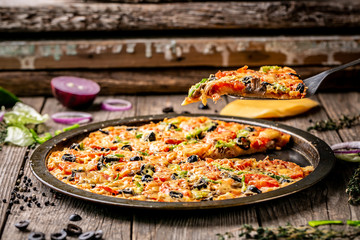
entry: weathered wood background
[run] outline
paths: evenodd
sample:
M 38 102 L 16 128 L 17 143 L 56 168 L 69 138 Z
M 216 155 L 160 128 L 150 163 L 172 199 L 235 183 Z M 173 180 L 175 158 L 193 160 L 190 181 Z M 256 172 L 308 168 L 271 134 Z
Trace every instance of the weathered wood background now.
M 71 75 L 93 79 L 101 85 L 103 95 L 116 94 L 185 92 L 190 85 L 220 69 L 232 69 L 246 65 L 256 68 L 262 65 L 285 65 L 293 67 L 305 78 L 330 67 L 351 61 L 360 57 L 360 1 L 314 1 L 310 0 L 294 1 L 215 1 L 119 0 L 99 1 L 57 0 L 45 1 L 3 0 L 0 9 L 0 85 L 21 96 L 42 95 L 51 95 L 49 83 L 52 77 L 62 75 Z M 359 83 L 353 81 L 359 74 L 356 67 L 340 74 L 342 82 L 341 88 L 359 89 Z M 339 84 L 334 79 L 321 87 L 327 89 L 338 88 Z M 26 89 L 18 87 L 22 85 L 27 85 Z

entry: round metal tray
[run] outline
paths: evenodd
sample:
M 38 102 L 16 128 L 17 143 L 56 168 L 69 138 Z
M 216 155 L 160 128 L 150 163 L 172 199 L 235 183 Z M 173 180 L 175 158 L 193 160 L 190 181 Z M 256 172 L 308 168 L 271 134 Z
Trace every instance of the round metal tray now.
M 167 114 L 165 115 L 143 116 L 112 120 L 90 124 L 81 127 L 61 134 L 39 146 L 32 154 L 30 164 L 33 174 L 44 184 L 55 190 L 67 195 L 88 201 L 111 205 L 138 208 L 177 210 L 219 208 L 237 206 L 251 204 L 269 200 L 285 196 L 300 191 L 309 187 L 320 181 L 329 173 L 335 162 L 335 157 L 330 147 L 323 141 L 309 133 L 295 128 L 269 121 L 263 120 L 213 115 L 181 114 L 187 116 L 205 116 L 214 119 L 253 125 L 280 130 L 291 135 L 291 141 L 286 149 L 279 151 L 272 151 L 267 153 L 250 155 L 258 159 L 262 159 L 268 155 L 271 159 L 276 158 L 297 163 L 301 166 L 313 165 L 314 170 L 309 176 L 291 185 L 272 191 L 256 195 L 246 197 L 224 200 L 196 202 L 159 202 L 132 200 L 101 195 L 82 190 L 62 182 L 54 177 L 48 170 L 46 166 L 48 157 L 52 152 L 61 150 L 65 147 L 69 147 L 72 143 L 80 141 L 84 138 L 91 132 L 108 126 L 125 125 L 139 126 L 151 122 L 156 122 L 168 118 L 179 116 L 178 114 Z M 245 158 L 250 156 L 241 156 Z

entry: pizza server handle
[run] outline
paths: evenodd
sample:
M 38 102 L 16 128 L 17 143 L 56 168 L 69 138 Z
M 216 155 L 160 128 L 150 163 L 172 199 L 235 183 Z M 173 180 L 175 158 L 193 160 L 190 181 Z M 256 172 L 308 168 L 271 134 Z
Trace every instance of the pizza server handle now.
M 333 73 L 358 64 L 360 63 L 360 58 L 358 59 L 353 61 L 325 71 L 304 80 L 303 81 L 306 87 L 307 86 L 308 87 L 306 97 L 309 97 L 315 94 L 320 85 L 327 76 Z

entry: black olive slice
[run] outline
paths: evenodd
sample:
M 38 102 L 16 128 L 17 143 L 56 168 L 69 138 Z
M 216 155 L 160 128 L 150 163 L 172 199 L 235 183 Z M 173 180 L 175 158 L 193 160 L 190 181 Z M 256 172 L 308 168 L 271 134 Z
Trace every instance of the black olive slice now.
M 251 83 L 252 76 L 246 76 L 242 78 L 241 81 L 246 85 Z
M 156 136 L 154 132 L 150 132 L 149 134 L 144 137 L 144 141 L 148 141 L 151 142 L 156 140 Z
M 198 182 L 193 185 L 193 187 L 198 189 L 199 190 L 203 188 L 206 188 L 208 184 L 207 183 L 202 177 Z
M 105 156 L 103 159 L 105 163 L 107 163 L 115 161 L 119 161 L 120 159 L 121 158 L 114 155 L 107 155 L 109 156 Z
M 174 111 L 173 107 L 169 106 L 171 107 L 166 107 L 162 109 L 162 112 L 165 113 L 169 113 L 174 112 Z
M 134 193 L 133 189 L 128 188 L 124 188 L 126 189 L 119 190 L 119 195 L 121 193 L 134 195 Z
M 169 194 L 170 197 L 175 198 L 183 198 L 183 194 L 180 192 L 174 191 L 170 191 Z
M 99 129 L 100 132 L 104 134 L 109 135 L 109 131 L 104 131 L 106 130 Z
M 45 234 L 41 232 L 31 232 L 28 237 L 28 240 L 45 240 Z
M 125 150 L 132 151 L 132 146 L 128 144 L 127 144 L 123 146 L 122 145 L 121 150 Z
M 126 128 L 126 131 L 130 131 L 137 130 L 137 127 L 130 127 Z
M 241 183 L 242 181 L 242 179 L 235 175 L 231 175 L 230 178 L 236 181 Z
M 143 164 L 140 169 L 141 176 L 142 175 L 148 175 L 152 176 L 155 171 L 155 167 L 153 165 L 149 164 Z
M 303 83 L 299 83 L 296 88 L 296 91 L 300 91 L 298 92 L 303 93 L 305 89 L 305 87 Z
M 197 162 L 199 159 L 200 158 L 196 155 L 190 155 L 192 156 L 188 157 L 187 162 L 192 163 Z
M 67 236 L 67 232 L 65 230 L 61 230 L 63 231 L 57 233 L 53 233 L 50 235 L 50 239 L 53 240 L 65 240 Z
M 244 130 L 251 132 L 254 132 L 255 130 L 255 128 L 253 127 L 247 126 L 249 127 L 245 127 Z
M 248 150 L 250 147 L 250 140 L 249 140 L 245 137 L 240 137 L 236 139 L 236 143 L 240 148 L 244 150 Z
M 78 239 L 81 240 L 91 240 L 95 239 L 95 233 L 94 231 L 90 231 L 88 232 L 82 233 L 79 237 Z
M 209 106 L 207 105 L 203 105 L 205 104 L 201 103 L 198 105 L 198 109 L 204 110 L 209 109 Z
M 67 234 L 70 236 L 80 236 L 78 235 L 82 234 L 83 230 L 78 226 L 74 224 L 68 224 L 66 230 Z
M 131 157 L 130 160 L 131 161 L 139 161 L 143 160 L 143 157 L 141 156 L 133 156 L 135 157 Z
M 263 192 L 256 187 L 251 185 L 247 188 L 247 189 L 253 192 L 259 194 Z
M 28 220 L 24 220 L 22 221 L 21 221 L 15 224 L 15 227 L 22 231 L 24 231 L 28 226 L 30 222 Z
M 76 158 L 76 156 L 72 154 L 65 154 L 62 156 L 62 160 L 70 162 L 75 162 Z
M 207 132 L 211 132 L 215 130 L 216 130 L 216 129 L 218 125 L 218 123 L 216 122 L 212 122 L 211 126 L 207 129 Z
M 103 236 L 103 231 L 102 230 L 99 230 L 95 231 L 95 239 L 97 240 L 101 240 Z
M 301 79 L 300 75 L 293 73 L 288 73 L 288 75 L 295 76 L 299 78 L 300 79 Z
M 166 130 L 177 129 L 177 126 L 171 123 L 166 127 Z
M 142 182 L 149 182 L 153 181 L 153 177 L 150 175 L 143 175 L 141 179 Z
M 179 175 L 177 173 L 173 173 L 171 176 L 172 181 L 173 180 L 175 180 L 179 179 Z
M 82 220 L 82 217 L 80 215 L 76 214 L 72 214 L 69 218 L 70 221 L 78 221 Z
M 80 148 L 80 144 L 74 143 L 70 146 L 70 150 L 71 149 L 78 151 L 79 151 L 81 147 Z

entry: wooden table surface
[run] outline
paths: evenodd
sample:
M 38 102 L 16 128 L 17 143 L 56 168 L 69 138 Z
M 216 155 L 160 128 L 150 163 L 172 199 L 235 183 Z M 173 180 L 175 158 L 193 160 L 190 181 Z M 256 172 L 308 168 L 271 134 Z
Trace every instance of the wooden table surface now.
M 75 223 L 85 231 L 103 229 L 105 239 L 217 239 L 216 233 L 235 232 L 239 226 L 246 223 L 256 226 L 260 225 L 265 227 L 283 225 L 290 223 L 297 226 L 306 224 L 310 220 L 329 219 L 333 220 L 360 219 L 360 208 L 348 204 L 345 192 L 346 185 L 357 164 L 342 162 L 338 161 L 330 174 L 322 181 L 304 191 L 282 198 L 252 205 L 225 209 L 193 211 L 167 211 L 135 210 L 117 207 L 111 207 L 92 203 L 66 196 L 56 196 L 50 189 L 39 182 L 32 174 L 29 167 L 29 158 L 33 150 L 29 148 L 12 146 L 4 146 L 0 154 L 0 181 L 1 185 L 0 198 L 7 202 L 0 201 L 1 239 L 27 239 L 29 232 L 21 232 L 14 227 L 14 223 L 26 219 L 30 221 L 29 230 L 42 232 L 46 233 L 46 239 L 50 239 L 50 234 L 62 230 L 69 222 L 69 215 L 76 213 L 82 216 L 82 220 Z M 132 102 L 133 106 L 131 110 L 123 112 L 107 112 L 99 110 L 99 103 L 108 97 L 97 97 L 93 108 L 89 110 L 94 116 L 94 122 L 110 119 L 153 114 L 161 114 L 164 107 L 173 106 L 176 112 L 189 111 L 193 113 L 216 113 L 227 103 L 227 99 L 219 102 L 215 105 L 210 103 L 210 110 L 201 110 L 197 109 L 198 104 L 192 104 L 185 107 L 179 106 L 185 95 L 147 95 L 145 96 L 114 96 L 118 98 L 123 98 Z M 342 114 L 354 115 L 360 113 L 360 92 L 348 92 L 346 93 L 321 93 L 313 98 L 320 102 L 321 106 L 299 116 L 276 120 L 282 123 L 305 130 L 310 126 L 310 119 L 314 121 L 331 118 L 337 118 Z M 326 142 L 330 145 L 344 141 L 360 140 L 360 125 L 350 128 L 337 131 L 317 132 L 311 132 Z M 54 98 L 33 97 L 22 99 L 25 103 L 31 105 L 44 115 L 66 110 Z M 23 181 L 25 176 L 31 179 L 32 186 L 30 192 L 19 193 L 29 197 L 35 194 L 42 207 L 32 204 L 29 208 L 22 199 L 19 204 L 9 204 L 12 192 L 16 185 L 26 187 Z M 65 126 L 48 120 L 47 124 L 52 132 Z M 45 206 L 45 201 L 53 202 L 55 206 Z M 24 205 L 24 210 L 19 209 Z

